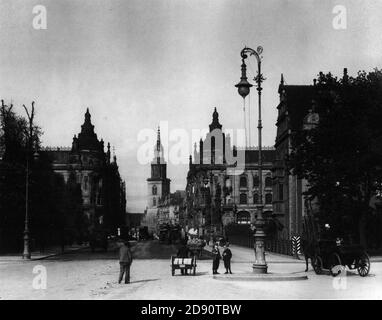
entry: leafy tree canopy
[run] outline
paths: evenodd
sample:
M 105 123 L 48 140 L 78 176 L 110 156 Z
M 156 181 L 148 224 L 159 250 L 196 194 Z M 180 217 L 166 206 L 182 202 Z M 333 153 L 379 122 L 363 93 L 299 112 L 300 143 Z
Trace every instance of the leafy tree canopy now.
M 315 111 L 319 116 L 319 124 L 310 130 L 304 130 L 294 133 L 292 141 L 292 152 L 288 163 L 291 171 L 308 181 L 309 186 L 306 194 L 308 198 L 318 200 L 321 218 L 338 226 L 345 216 L 359 221 L 372 212 L 371 200 L 380 194 L 382 189 L 382 70 L 375 69 L 371 72 L 359 71 L 356 77 L 349 77 L 345 74 L 343 78 L 339 79 L 330 73 L 326 74 L 320 73 L 316 86 L 315 96 L 313 102 Z

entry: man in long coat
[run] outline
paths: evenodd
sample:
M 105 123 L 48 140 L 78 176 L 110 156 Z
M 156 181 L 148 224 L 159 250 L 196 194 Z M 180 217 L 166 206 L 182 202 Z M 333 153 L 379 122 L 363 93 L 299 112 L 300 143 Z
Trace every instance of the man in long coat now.
M 218 270 L 221 257 L 219 249 L 217 244 L 215 242 L 213 249 L 212 248 L 213 262 L 212 268 L 213 270 L 213 274 L 219 274 Z
M 224 244 L 224 249 L 222 254 L 223 258 L 224 266 L 226 270 L 225 274 L 229 274 L 228 273 L 232 274 L 231 269 L 231 263 L 232 253 L 230 249 L 229 248 L 229 244 L 227 241 L 225 245 Z
M 119 279 L 118 283 L 121 283 L 124 275 L 125 273 L 125 284 L 131 283 L 130 282 L 130 268 L 133 260 L 131 251 L 130 250 L 130 246 L 128 241 L 126 240 L 127 241 L 123 241 L 120 247 L 119 252 L 119 256 L 120 270 Z

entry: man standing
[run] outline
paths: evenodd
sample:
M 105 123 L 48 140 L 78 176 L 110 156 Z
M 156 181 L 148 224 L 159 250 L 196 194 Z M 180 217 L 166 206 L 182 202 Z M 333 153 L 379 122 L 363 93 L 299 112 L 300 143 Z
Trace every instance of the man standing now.
M 212 250 L 213 260 L 213 264 L 212 268 L 213 270 L 213 274 L 219 274 L 218 270 L 221 257 L 219 249 L 217 243 L 215 243 L 213 248 Z
M 229 242 L 226 242 L 225 246 L 224 244 L 224 249 L 222 254 L 223 256 L 223 258 L 224 266 L 226 270 L 225 274 L 229 274 L 228 273 L 232 274 L 231 269 L 231 263 L 232 253 L 230 249 L 229 248 Z
M 123 241 L 121 247 L 120 245 L 119 254 L 120 272 L 119 279 L 118 283 L 122 283 L 121 282 L 125 273 L 125 284 L 126 284 L 130 282 L 130 267 L 132 263 L 133 259 L 131 254 L 129 242 L 126 240 L 127 241 Z

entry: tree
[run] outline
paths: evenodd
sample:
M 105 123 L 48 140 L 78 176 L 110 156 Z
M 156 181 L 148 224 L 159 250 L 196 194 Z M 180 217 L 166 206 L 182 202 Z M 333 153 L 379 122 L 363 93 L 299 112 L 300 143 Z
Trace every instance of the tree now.
M 288 163 L 291 171 L 308 181 L 308 189 L 306 195 L 310 200 L 314 199 L 318 200 L 319 210 L 318 217 L 321 222 L 329 223 L 337 234 L 354 233 L 362 244 L 366 244 L 365 228 L 368 218 L 374 213 L 370 202 L 382 191 L 382 128 L 381 124 L 382 116 L 382 71 L 376 69 L 368 74 L 364 71 L 358 73 L 356 77 L 349 77 L 345 74 L 342 79 L 338 79 L 329 73 L 325 75 L 320 73 L 316 86 L 315 103 L 315 111 L 319 116 L 319 124 L 311 130 L 302 130 L 295 133 L 292 139 L 292 152 Z
M 33 124 L 33 116 L 31 122 L 28 123 L 23 117 L 17 115 L 13 110 L 13 105 L 7 105 L 1 99 L 0 118 L 0 125 L 1 129 L 0 140 L 0 146 L 2 157 L 0 164 L 0 243 L 3 249 L 20 249 L 22 244 L 22 234 L 24 225 L 26 166 L 27 159 L 31 159 L 32 154 L 28 144 L 39 145 L 40 129 Z

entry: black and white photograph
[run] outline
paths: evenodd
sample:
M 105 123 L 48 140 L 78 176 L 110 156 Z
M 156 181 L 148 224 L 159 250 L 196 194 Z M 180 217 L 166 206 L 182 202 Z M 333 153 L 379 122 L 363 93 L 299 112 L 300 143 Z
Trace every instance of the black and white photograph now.
M 277 300 L 382 300 L 382 1 L 338 0 L 176 0 L 0 0 L 0 300 L 110 300 L 147 301 L 135 312 L 141 316 L 192 317 L 209 315 L 231 317 L 240 316 L 245 306 L 240 301 Z M 155 304 L 160 300 L 183 302 L 183 308 Z

